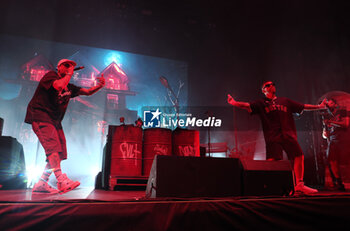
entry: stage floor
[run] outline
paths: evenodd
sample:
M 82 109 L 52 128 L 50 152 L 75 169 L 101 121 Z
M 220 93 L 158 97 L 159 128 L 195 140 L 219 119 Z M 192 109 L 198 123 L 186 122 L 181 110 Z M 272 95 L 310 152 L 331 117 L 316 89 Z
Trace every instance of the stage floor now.
M 59 195 L 33 194 L 30 189 L 22 190 L 0 190 L 0 224 L 1 230 L 116 230 L 202 230 L 319 230 L 329 226 L 343 230 L 350 226 L 350 192 L 322 191 L 311 196 L 296 196 L 280 197 L 276 196 L 252 197 L 190 198 L 161 198 L 151 199 L 145 197 L 145 191 L 113 191 L 97 190 L 93 188 L 78 188 L 65 194 Z
M 350 189 L 345 192 L 335 191 L 329 191 L 320 189 L 318 193 L 310 195 L 280 196 L 259 196 L 225 197 L 216 198 L 212 197 L 198 198 L 176 198 L 172 197 L 168 198 L 146 198 L 145 191 L 111 191 L 99 189 L 95 189 L 92 187 L 81 187 L 64 194 L 32 193 L 31 189 L 9 190 L 0 190 L 0 203 L 8 203 L 31 202 L 72 202 L 124 202 L 129 201 L 127 202 L 158 201 L 156 202 L 165 201 L 193 201 L 204 200 L 208 201 L 223 200 L 237 200 L 241 201 L 248 200 L 279 199 L 308 198 L 320 198 L 327 197 L 350 196 Z
M 145 191 L 115 191 L 97 190 L 92 187 L 86 187 L 84 188 L 78 188 L 72 191 L 68 192 L 64 194 L 54 194 L 36 193 L 32 193 L 31 189 L 21 190 L 0 190 L 0 203 L 7 202 L 5 203 L 32 202 L 45 202 L 62 201 L 60 202 L 69 201 L 87 201 L 85 202 L 94 201 L 108 202 L 127 201 L 138 201 L 144 199 L 145 195 Z

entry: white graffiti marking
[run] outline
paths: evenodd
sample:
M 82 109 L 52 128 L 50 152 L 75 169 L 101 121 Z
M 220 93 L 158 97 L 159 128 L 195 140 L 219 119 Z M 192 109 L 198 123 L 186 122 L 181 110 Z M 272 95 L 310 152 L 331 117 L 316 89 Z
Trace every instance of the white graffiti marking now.
M 157 145 L 154 147 L 154 152 L 158 155 L 167 155 L 168 153 L 168 147 L 164 145 L 155 144 Z
M 128 143 L 124 142 L 120 144 L 120 149 L 123 158 L 138 158 L 138 154 L 140 154 L 140 151 L 138 149 L 138 145 L 136 144 Z
M 179 148 L 179 155 L 182 156 L 195 156 L 195 148 L 193 146 L 189 145 L 185 146 L 178 146 Z

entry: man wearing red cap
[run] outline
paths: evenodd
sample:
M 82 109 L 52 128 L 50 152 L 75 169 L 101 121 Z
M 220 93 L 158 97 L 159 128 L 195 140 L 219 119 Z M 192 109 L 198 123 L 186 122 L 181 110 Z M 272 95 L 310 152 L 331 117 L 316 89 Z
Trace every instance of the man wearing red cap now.
M 28 105 L 25 122 L 31 124 L 33 130 L 37 136 L 45 151 L 47 159 L 47 163 L 44 171 L 39 181 L 33 187 L 33 192 L 54 193 L 65 193 L 79 186 L 80 182 L 70 180 L 61 170 L 60 162 L 67 158 L 66 142 L 61 123 L 67 108 L 70 99 L 80 95 L 92 95 L 102 88 L 105 84 L 105 80 L 102 76 L 97 79 L 99 83 L 95 86 L 88 89 L 82 88 L 69 83 L 74 71 L 76 64 L 73 60 L 63 59 L 57 63 L 57 72 L 53 71 L 48 71 L 40 81 L 32 99 Z M 58 191 L 47 183 L 52 171 L 57 179 L 57 185 Z

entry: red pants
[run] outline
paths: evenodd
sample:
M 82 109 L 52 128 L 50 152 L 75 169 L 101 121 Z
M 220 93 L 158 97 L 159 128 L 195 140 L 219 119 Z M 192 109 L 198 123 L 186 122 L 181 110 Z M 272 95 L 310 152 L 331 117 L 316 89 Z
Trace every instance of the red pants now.
M 53 125 L 49 123 L 45 122 L 33 122 L 32 124 L 32 128 L 35 133 L 37 136 L 45 151 L 47 157 L 53 153 L 59 153 L 61 160 L 67 159 L 67 154 L 66 141 L 64 133 L 62 128 L 57 128 Z

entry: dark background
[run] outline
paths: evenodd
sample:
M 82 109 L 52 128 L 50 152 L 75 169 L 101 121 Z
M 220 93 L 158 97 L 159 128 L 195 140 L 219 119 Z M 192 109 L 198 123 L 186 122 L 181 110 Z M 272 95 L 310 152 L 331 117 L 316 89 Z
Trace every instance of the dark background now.
M 230 92 L 239 99 L 249 100 L 259 96 L 259 87 L 262 81 L 268 79 L 276 81 L 279 95 L 290 97 L 302 102 L 315 103 L 322 94 L 334 90 L 349 91 L 348 77 L 350 52 L 349 43 L 349 3 L 345 1 L 196 1 L 142 1 L 138 0 L 66 1 L 47 1 L 43 0 L 31 1 L 15 1 L 1 1 L 2 12 L 0 17 L 1 33 L 31 37 L 46 40 L 85 45 L 182 60 L 189 62 L 189 100 L 191 104 L 199 104 L 210 105 L 225 104 L 226 93 Z
M 192 0 L 170 1 L 110 0 L 91 1 L 57 0 L 17 1 L 1 1 L 0 27 L 3 34 L 16 35 L 45 40 L 111 49 L 184 61 L 188 62 L 188 104 L 198 106 L 226 106 L 226 93 L 231 93 L 237 100 L 248 101 L 261 97 L 260 86 L 265 79 L 276 82 L 278 96 L 287 96 L 302 103 L 317 103 L 320 97 L 330 91 L 339 91 L 350 92 L 349 87 L 350 62 L 349 1 L 196 1 Z M 297 121 L 298 130 L 302 132 L 301 144 L 308 158 L 317 161 L 318 150 L 314 149 L 315 137 L 307 130 L 319 130 L 312 121 L 314 114 L 309 114 L 302 120 Z M 245 112 L 237 111 L 237 120 L 246 116 Z M 312 167 L 318 164 L 309 162 Z M 248 122 L 239 126 L 248 126 Z

